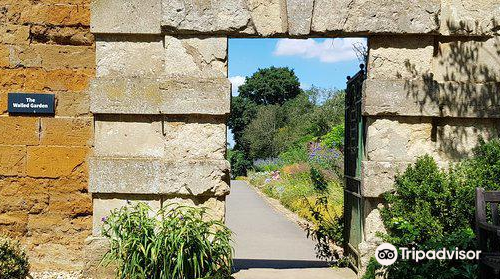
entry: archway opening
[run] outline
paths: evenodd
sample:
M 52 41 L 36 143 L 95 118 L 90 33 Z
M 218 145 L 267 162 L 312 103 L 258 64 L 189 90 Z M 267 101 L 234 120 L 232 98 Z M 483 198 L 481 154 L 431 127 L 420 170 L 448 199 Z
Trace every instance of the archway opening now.
M 347 195 L 344 178 L 344 163 L 346 149 L 344 141 L 346 117 L 351 118 L 346 112 L 346 88 L 364 76 L 364 68 L 360 71 L 360 64 L 365 65 L 367 55 L 366 38 L 324 39 L 229 39 L 228 76 L 232 84 L 231 116 L 228 122 L 228 158 L 231 163 L 231 193 L 227 198 L 226 218 L 228 226 L 235 232 L 235 269 L 264 268 L 284 269 L 326 267 L 332 265 L 349 266 L 348 254 L 355 257 L 349 262 L 356 266 L 356 247 L 361 241 L 361 203 Z M 344 225 L 344 196 L 356 214 L 348 213 L 348 229 Z M 353 248 L 346 254 L 343 250 L 350 241 Z

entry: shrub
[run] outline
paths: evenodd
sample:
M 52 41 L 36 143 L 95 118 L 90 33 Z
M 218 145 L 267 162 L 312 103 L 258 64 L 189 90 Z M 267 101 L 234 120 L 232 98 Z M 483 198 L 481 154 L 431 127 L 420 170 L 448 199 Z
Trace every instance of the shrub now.
M 156 216 L 152 215 L 151 208 L 142 202 L 132 207 L 124 207 L 114 210 L 108 218 L 104 218 L 102 234 L 110 240 L 110 250 L 104 255 L 103 264 L 117 263 L 117 278 L 128 279 L 174 279 L 197 278 L 226 278 L 230 276 L 232 263 L 231 232 L 219 221 L 203 221 L 207 219 L 206 210 L 186 206 L 172 205 L 163 208 Z
M 254 169 L 259 172 L 268 172 L 275 171 L 280 169 L 282 165 L 281 160 L 278 158 L 269 158 L 267 159 L 258 159 L 253 162 Z
M 238 176 L 246 176 L 247 174 L 247 170 L 251 168 L 252 166 L 252 162 L 246 158 L 245 153 L 241 151 L 237 150 L 231 150 L 229 153 L 228 158 L 230 162 L 231 168 L 231 174 L 232 178 L 234 178 Z
M 466 204 L 474 204 L 474 197 L 470 198 L 470 193 L 474 193 L 474 188 L 458 179 L 459 172 L 453 168 L 448 172 L 440 169 L 432 158 L 428 156 L 420 158 L 401 175 L 396 177 L 395 186 L 395 192 L 386 195 L 388 206 L 382 210 L 382 217 L 388 232 L 384 237 L 386 241 L 391 243 L 398 247 L 414 248 L 420 250 L 435 250 L 443 248 L 451 249 L 474 250 L 475 246 L 474 233 L 470 223 L 473 218 L 473 210 L 464 210 Z M 471 261 L 449 260 L 426 260 L 418 262 L 400 260 L 386 269 L 387 278 L 426 278 L 435 270 L 441 271 L 432 278 L 474 278 L 469 271 L 476 269 L 476 264 Z
M 320 170 L 313 166 L 310 169 L 310 174 L 313 186 L 315 190 L 319 192 L 323 192 L 327 190 L 328 185 L 323 174 L 322 174 Z
M 27 277 L 29 273 L 29 265 L 28 258 L 24 250 L 20 247 L 20 243 L 18 241 L 14 241 L 4 236 L 0 236 L 0 278 L 5 279 L 23 279 Z
M 281 159 L 282 163 L 286 165 L 304 162 L 307 162 L 308 160 L 309 155 L 305 147 L 305 145 L 303 145 L 303 146 L 290 149 L 280 154 L 279 157 Z
M 322 142 L 326 147 L 330 148 L 334 148 L 339 150 L 343 150 L 344 142 L 344 132 L 345 134 L 344 124 L 340 124 L 338 125 L 333 127 L 330 132 L 329 132 L 325 135 L 322 138 Z

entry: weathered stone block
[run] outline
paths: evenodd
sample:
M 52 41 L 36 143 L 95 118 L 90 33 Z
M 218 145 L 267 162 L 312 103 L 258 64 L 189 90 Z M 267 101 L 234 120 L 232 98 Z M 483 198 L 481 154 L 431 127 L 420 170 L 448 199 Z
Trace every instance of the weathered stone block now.
M 500 82 L 500 63 L 498 63 L 498 58 L 500 50 L 500 37 L 494 37 L 486 40 L 481 39 L 473 40 L 466 39 L 462 41 L 451 39 L 442 39 L 439 43 L 439 48 L 433 62 L 433 69 L 434 79 L 440 82 L 449 81 L 478 83 L 487 82 Z
M 437 18 L 439 16 L 441 0 L 421 0 L 413 1 L 411 4 L 407 1 L 381 0 L 349 1 L 350 0 L 317 0 L 314 6 L 314 10 L 312 22 L 312 31 L 317 33 L 340 32 L 373 33 L 415 34 L 424 33 L 433 33 L 438 31 L 439 25 Z
M 207 216 L 204 216 L 209 220 L 225 220 L 225 197 L 197 197 L 193 196 L 189 197 L 184 197 L 178 197 L 174 198 L 170 197 L 164 197 L 162 200 L 162 207 L 168 209 L 175 205 L 184 205 L 194 207 L 207 208 Z
M 37 91 L 41 92 L 54 91 L 65 91 L 80 92 L 87 89 L 90 79 L 95 76 L 95 69 L 63 69 L 47 70 L 39 68 L 34 68 L 24 69 L 20 69 L 11 69 L 17 71 L 15 78 L 17 78 L 17 82 L 21 82 L 23 91 Z M 2 79 L 0 76 L 0 84 Z
M 56 103 L 57 101 L 56 110 L 56 116 L 70 116 L 74 117 L 83 116 L 90 116 L 90 98 L 88 90 L 79 93 L 69 92 L 56 92 Z
M 367 125 L 366 148 L 366 156 L 369 161 L 396 162 L 413 162 L 419 156 L 427 154 L 434 155 L 435 147 L 431 139 L 432 129 L 432 124 L 430 119 L 420 118 L 403 118 L 381 119 L 374 119 L 368 118 Z
M 64 44 L 86 46 L 92 46 L 94 42 L 94 36 L 90 32 L 90 28 L 84 27 L 77 27 L 73 26 L 69 27 L 63 26 L 51 26 L 33 25 L 30 30 L 31 38 L 32 42 L 41 43 Z
M 15 176 L 19 175 L 20 176 L 24 175 L 25 171 L 26 161 L 26 146 L 0 146 L 0 176 Z
M 93 47 L 77 46 L 63 46 L 40 44 L 33 44 L 28 46 L 15 46 L 11 47 L 10 56 L 10 65 L 17 67 L 40 67 L 51 70 L 54 69 L 77 68 L 94 68 L 95 62 L 95 55 Z
M 288 28 L 289 34 L 293 36 L 300 35 L 308 35 L 311 30 L 311 23 L 313 15 L 314 0 L 287 0 Z
M 488 35 L 499 34 L 500 20 L 500 3 L 495 0 L 467 1 L 460 0 L 442 0 L 440 20 L 440 33 L 444 35 Z
M 0 43 L 7 44 L 29 44 L 29 26 L 25 26 L 8 24 L 0 24 Z
M 129 0 L 125 2 L 120 0 L 93 0 L 91 7 L 91 31 L 94 33 L 113 33 L 136 34 L 161 34 L 161 0 Z
M 34 147 L 29 146 L 27 150 L 27 175 L 33 177 L 38 177 L 57 178 L 63 176 L 68 176 L 78 171 L 85 171 L 86 167 L 86 159 L 89 149 L 84 147 L 71 147 L 49 146 L 42 146 Z
M 208 1 L 184 0 L 162 0 L 162 26 L 170 30 L 174 30 L 178 33 L 188 33 L 194 31 L 207 33 L 210 32 L 237 32 L 245 29 L 250 20 L 250 13 L 244 0 L 230 0 Z
M 40 144 L 45 145 L 72 146 L 92 146 L 93 122 L 93 118 L 41 118 Z
M 45 25 L 74 25 L 89 26 L 90 12 L 90 8 L 86 5 L 58 4 L 60 5 L 38 3 L 40 4 L 31 5 L 23 10 L 22 8 L 19 18 L 19 22 L 23 24 L 27 23 Z
M 404 171 L 410 162 L 386 162 L 366 161 L 362 161 L 362 195 L 365 197 L 382 197 L 383 194 L 392 190 L 394 186 L 394 179 L 395 175 Z
M 145 203 L 152 208 L 151 216 L 154 216 L 161 207 L 161 200 L 159 196 L 149 196 L 141 195 L 137 196 L 131 195 L 96 195 L 93 200 L 93 236 L 97 237 L 101 236 L 101 230 L 104 219 L 108 217 L 113 209 L 117 209 L 128 206 L 133 206 L 140 202 Z
M 229 80 L 225 78 L 212 79 L 181 78 L 177 79 L 166 79 L 160 83 L 160 87 L 162 99 L 160 110 L 161 114 L 198 114 L 225 115 L 230 113 L 231 84 Z
M 163 158 L 165 153 L 163 144 L 162 125 L 161 121 L 154 121 L 158 117 L 146 116 L 131 116 L 124 115 L 120 116 L 97 116 L 95 124 L 95 146 L 94 151 L 96 156 L 111 157 L 136 157 L 159 158 Z
M 446 82 L 439 84 L 440 92 L 440 98 L 441 116 L 446 117 L 461 117 L 484 118 L 500 118 L 500 84 L 496 82 L 478 83 Z
M 439 155 L 439 159 L 444 162 L 451 162 L 466 158 L 472 155 L 472 149 L 479 145 L 479 139 L 481 138 L 487 141 L 500 137 L 500 121 L 496 119 L 454 118 L 442 118 L 436 124 L 436 148 Z
M 158 36 L 152 36 L 140 37 L 140 40 L 128 41 L 128 39 L 118 36 L 113 36 L 96 42 L 96 73 L 97 77 L 112 76 L 143 77 L 154 77 L 159 75 L 163 72 L 164 62 L 164 51 L 162 38 Z
M 182 76 L 201 77 L 205 78 L 212 77 L 227 77 L 227 37 L 185 38 L 178 38 L 167 36 L 165 38 L 165 74 L 169 76 Z
M 165 161 L 154 159 L 110 158 L 93 157 L 90 161 L 90 180 L 89 191 L 95 193 L 118 193 L 141 194 L 165 194 L 208 195 L 222 196 L 228 194 L 229 190 L 228 180 L 229 170 L 229 165 L 227 161 L 223 160 L 191 161 Z
M 96 142 L 94 151 L 97 156 L 110 157 L 136 157 L 163 158 L 172 160 L 191 159 L 214 159 L 223 160 L 225 156 L 226 140 L 224 119 L 211 117 L 186 117 L 136 116 L 121 115 L 123 116 L 98 116 L 96 123 Z
M 85 241 L 84 250 L 85 266 L 83 272 L 84 278 L 95 279 L 113 279 L 116 277 L 115 268 L 112 266 L 107 267 L 103 267 L 101 263 L 102 258 L 109 249 L 109 242 L 106 238 L 90 236 Z
M 373 80 L 369 79 L 365 81 L 363 89 L 363 115 L 390 115 L 413 116 L 440 116 L 440 94 L 439 85 L 432 80 Z
M 97 78 L 92 81 L 90 92 L 91 96 L 91 112 L 96 113 L 121 114 L 203 114 L 222 115 L 230 113 L 230 83 L 228 79 L 224 78 L 209 79 L 193 78 L 170 78 L 166 77 L 157 80 L 153 79 L 132 78 L 122 79 L 118 78 L 114 79 L 107 79 Z M 136 101 L 141 99 L 141 103 Z
M 7 92 L 0 92 L 0 115 L 8 112 L 8 96 Z
M 247 4 L 249 9 L 251 13 L 252 22 L 256 30 L 257 34 L 264 36 L 271 36 L 279 34 L 283 34 L 287 33 L 288 27 L 286 0 L 248 0 Z
M 0 118 L 0 144 L 11 145 L 37 145 L 39 141 L 39 118 L 33 117 L 12 117 L 4 116 Z
M 229 194 L 229 163 L 224 160 L 204 160 L 200 161 L 181 161 L 177 162 L 171 161 L 167 161 L 164 166 L 162 176 L 162 182 L 159 186 L 159 192 L 185 195 L 204 196 L 224 196 Z
M 369 44 L 370 48 L 369 53 L 367 74 L 369 79 L 424 79 L 429 78 L 433 56 L 434 46 L 434 36 L 374 36 L 369 38 Z
M 0 67 L 9 67 L 10 65 L 9 57 L 10 55 L 10 46 L 6 45 L 0 45 Z

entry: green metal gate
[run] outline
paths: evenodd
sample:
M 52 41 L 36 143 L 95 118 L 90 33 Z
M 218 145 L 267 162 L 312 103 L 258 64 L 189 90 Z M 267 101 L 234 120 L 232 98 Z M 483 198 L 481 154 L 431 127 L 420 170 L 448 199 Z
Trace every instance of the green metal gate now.
M 344 197 L 344 219 L 345 224 L 344 228 L 345 250 L 347 256 L 349 256 L 351 263 L 355 269 L 358 269 L 360 257 L 358 246 L 363 239 L 363 226 L 362 222 L 363 206 L 361 192 L 361 163 L 364 153 L 364 122 L 361 114 L 362 88 L 365 77 L 364 65 L 360 65 L 361 70 L 357 74 L 352 77 L 348 77 L 345 101 L 345 128 L 344 169 L 345 184 Z

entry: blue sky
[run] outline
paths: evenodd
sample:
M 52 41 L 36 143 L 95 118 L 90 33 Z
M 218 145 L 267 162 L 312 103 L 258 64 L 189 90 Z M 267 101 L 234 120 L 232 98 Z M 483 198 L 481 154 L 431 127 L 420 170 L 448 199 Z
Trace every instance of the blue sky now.
M 305 40 L 287 39 L 229 39 L 229 78 L 233 85 L 233 95 L 237 95 L 237 87 L 242 84 L 247 76 L 251 76 L 259 68 L 264 68 L 272 66 L 281 67 L 287 66 L 293 69 L 298 77 L 304 90 L 313 85 L 318 87 L 344 89 L 346 84 L 346 76 L 355 74 L 359 69 L 359 62 L 353 48 L 353 44 L 361 44 L 366 45 L 366 40 L 362 38 L 347 38 L 345 39 L 309 39 Z M 231 134 L 228 130 L 228 141 L 232 147 L 234 143 Z

